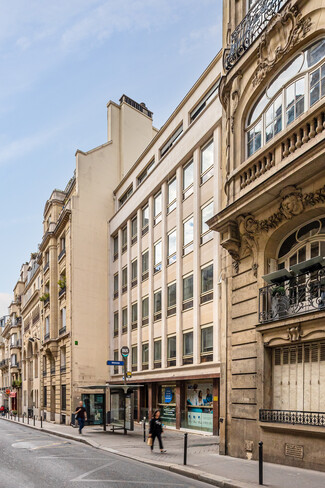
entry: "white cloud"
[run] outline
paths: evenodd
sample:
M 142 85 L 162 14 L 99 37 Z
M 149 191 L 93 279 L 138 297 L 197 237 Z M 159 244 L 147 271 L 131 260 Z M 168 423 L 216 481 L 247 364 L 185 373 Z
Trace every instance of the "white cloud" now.
M 12 300 L 13 295 L 12 294 L 0 292 L 0 317 L 8 314 L 8 307 L 10 303 Z

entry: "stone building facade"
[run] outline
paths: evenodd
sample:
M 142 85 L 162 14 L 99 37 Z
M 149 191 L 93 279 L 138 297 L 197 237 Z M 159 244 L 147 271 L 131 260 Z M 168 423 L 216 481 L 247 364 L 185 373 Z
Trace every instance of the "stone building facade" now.
M 223 184 L 222 209 L 209 222 L 211 228 L 219 232 L 224 251 L 222 259 L 221 326 L 221 396 L 220 428 L 222 453 L 250 459 L 258 457 L 258 441 L 263 441 L 266 461 L 324 470 L 325 380 L 325 301 L 324 283 L 325 233 L 325 109 L 325 3 L 313 1 L 231 0 L 224 1 L 223 68 L 220 95 L 224 110 Z

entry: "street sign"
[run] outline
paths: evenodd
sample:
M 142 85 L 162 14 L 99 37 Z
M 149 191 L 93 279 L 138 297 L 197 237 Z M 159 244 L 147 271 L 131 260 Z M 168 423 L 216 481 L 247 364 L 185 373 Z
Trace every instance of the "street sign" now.
M 132 372 L 127 372 L 127 377 L 132 377 Z
M 112 360 L 108 360 L 107 363 L 107 365 L 119 366 L 123 366 L 124 365 L 124 361 L 118 361 Z
M 6 389 L 6 393 L 8 396 L 11 392 L 11 390 L 10 389 Z
M 128 357 L 129 353 L 129 348 L 127 346 L 123 346 L 120 351 L 122 356 L 124 357 Z

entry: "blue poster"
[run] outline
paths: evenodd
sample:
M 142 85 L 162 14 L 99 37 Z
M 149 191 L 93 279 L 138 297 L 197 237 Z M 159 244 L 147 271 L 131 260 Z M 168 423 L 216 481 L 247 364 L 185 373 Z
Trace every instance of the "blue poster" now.
M 165 389 L 165 403 L 170 403 L 172 400 L 173 395 L 172 388 L 168 387 L 166 388 Z

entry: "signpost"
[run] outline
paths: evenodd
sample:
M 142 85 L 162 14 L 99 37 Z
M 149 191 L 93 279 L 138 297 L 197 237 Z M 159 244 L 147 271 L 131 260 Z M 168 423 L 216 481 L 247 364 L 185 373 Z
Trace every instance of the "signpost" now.
M 11 391 L 10 389 L 6 389 L 6 394 L 9 395 L 10 395 Z
M 124 364 L 124 383 L 126 386 L 127 382 L 127 362 L 126 360 L 129 354 L 129 349 L 127 346 L 123 346 L 120 351 L 123 358 L 125 359 Z

